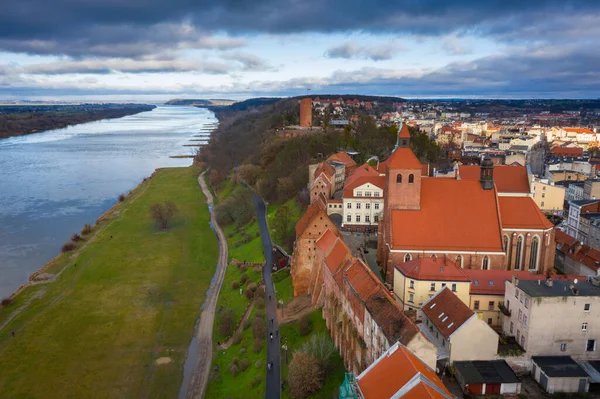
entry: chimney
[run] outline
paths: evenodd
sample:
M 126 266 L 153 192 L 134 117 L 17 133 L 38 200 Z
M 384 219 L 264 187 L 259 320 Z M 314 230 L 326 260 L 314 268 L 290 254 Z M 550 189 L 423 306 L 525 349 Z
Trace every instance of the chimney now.
M 512 284 L 516 286 L 514 287 L 518 286 L 519 280 L 517 275 L 515 274 L 513 274 L 512 280 Z
M 489 157 L 485 157 L 481 162 L 480 171 L 480 182 L 482 189 L 486 190 L 490 190 L 494 188 L 493 174 L 493 170 L 494 166 L 493 162 Z

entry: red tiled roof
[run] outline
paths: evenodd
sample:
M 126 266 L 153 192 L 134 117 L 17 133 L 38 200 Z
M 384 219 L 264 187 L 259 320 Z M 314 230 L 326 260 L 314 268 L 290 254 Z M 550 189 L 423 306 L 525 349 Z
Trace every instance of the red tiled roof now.
M 338 237 L 337 236 L 331 229 L 327 228 L 327 229 L 320 238 L 316 241 L 316 246 L 324 253 L 329 255 L 329 251 L 333 246 Z
M 377 292 L 382 284 L 362 262 L 358 261 L 352 264 L 352 266 L 345 270 L 344 277 L 353 288 L 359 298 L 365 302 L 374 294 Z
M 478 181 L 435 178 L 421 179 L 421 193 L 420 210 L 393 210 L 391 215 L 392 231 L 391 235 L 392 247 L 396 249 L 421 250 L 433 249 L 438 250 L 460 250 L 494 252 L 503 252 L 499 217 L 497 207 L 495 190 L 483 190 Z
M 435 326 L 445 338 L 448 338 L 468 320 L 474 315 L 473 311 L 466 305 L 455 295 L 451 291 L 448 287 L 444 287 L 427 302 L 423 305 L 422 310 L 427 317 Z
M 524 166 L 502 165 L 494 166 L 493 173 L 493 179 L 499 193 L 530 193 L 529 183 L 529 179 L 527 174 L 527 170 Z M 461 165 L 459 169 L 460 178 L 464 180 L 480 180 L 480 166 L 474 165 Z
M 569 156 L 573 157 L 582 156 L 583 154 L 583 148 L 579 147 L 567 147 L 555 146 L 550 149 L 551 153 L 557 156 Z
M 568 250 L 564 253 L 569 257 L 597 272 L 600 268 L 600 251 L 587 245 L 583 245 L 577 252 L 572 253 Z
M 386 167 L 393 169 L 421 169 L 422 165 L 413 152 L 410 148 L 396 148 L 392 153 L 385 161 Z
M 300 219 L 297 223 L 295 227 L 297 237 L 301 236 L 306 229 L 314 218 L 320 213 L 327 213 L 323 210 L 325 209 L 321 201 L 317 200 L 311 204 L 308 208 L 306 212 Z
M 379 172 L 374 168 L 368 164 L 364 164 L 354 170 L 346 180 L 345 185 L 347 186 L 353 183 L 357 178 L 365 176 L 378 176 Z
M 394 266 L 405 276 L 417 280 L 429 280 L 460 281 L 469 281 L 469 278 L 461 268 L 457 267 L 453 261 L 446 259 L 426 257 L 412 260 L 408 262 L 400 263 Z
M 342 151 L 332 155 L 326 160 L 331 161 L 335 161 L 340 162 L 345 164 L 347 168 L 351 168 L 357 165 L 356 164 L 356 163 L 347 153 Z
M 330 199 L 329 198 L 328 203 L 333 203 L 338 204 L 343 203 L 343 200 L 339 199 Z
M 531 197 L 498 197 L 501 219 L 503 228 L 518 228 L 541 229 L 553 228 L 553 224 L 548 220 L 535 203 Z
M 345 244 L 342 239 L 338 239 L 335 243 L 328 256 L 326 257 L 325 262 L 328 268 L 332 274 L 336 273 L 344 262 L 344 261 L 348 259 L 351 254 L 350 250 L 348 248 Z
M 410 139 L 410 132 L 407 124 L 403 124 L 403 125 L 398 135 L 400 137 L 398 138 L 406 139 Z
M 388 340 L 390 342 L 395 342 L 399 340 L 402 344 L 408 345 L 414 336 L 420 333 L 419 329 L 404 313 L 399 307 L 384 286 L 380 285 L 378 291 L 367 300 L 365 305 L 374 320 Z
M 591 129 L 587 128 L 578 128 L 580 127 L 574 128 L 569 127 L 565 127 L 562 129 L 566 132 L 573 133 L 585 133 L 592 134 L 594 133 Z
M 395 344 L 384 353 L 372 364 L 356 378 L 359 389 L 365 399 L 384 399 L 391 398 L 403 388 L 407 390 L 402 397 L 403 399 L 452 398 L 449 392 L 435 372 L 426 365 L 404 346 L 400 344 Z M 418 375 L 420 381 L 412 388 L 406 384 Z M 431 388 L 428 383 L 437 388 Z
M 364 184 L 371 183 L 374 187 L 370 190 L 375 190 L 378 188 L 380 191 L 380 197 L 383 197 L 383 191 L 385 187 L 385 176 L 366 176 L 360 177 L 354 180 L 351 184 L 344 187 L 343 194 L 343 198 L 379 198 L 377 197 L 367 197 L 363 196 L 359 197 L 355 197 L 353 194 L 353 190 L 358 187 Z
M 558 229 L 555 229 L 555 242 L 559 244 L 565 244 L 570 247 L 572 245 L 577 241 L 575 238 L 567 234 L 563 231 Z
M 314 173 L 314 178 L 318 177 L 321 173 L 323 173 L 330 178 L 334 176 L 335 174 L 335 168 L 326 162 L 320 162 L 318 166 Z

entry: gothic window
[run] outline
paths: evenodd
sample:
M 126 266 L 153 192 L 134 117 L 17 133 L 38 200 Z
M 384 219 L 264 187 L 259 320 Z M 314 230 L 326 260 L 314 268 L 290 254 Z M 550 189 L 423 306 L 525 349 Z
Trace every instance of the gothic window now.
M 402 182 L 402 174 L 398 174 L 396 180 L 397 180 L 397 184 L 403 183 Z
M 459 254 L 456 258 L 456 262 L 455 263 L 462 268 L 463 268 L 463 260 L 462 255 Z
M 515 270 L 521 270 L 522 256 L 523 248 L 523 236 L 519 236 L 517 240 L 516 251 L 515 266 Z
M 412 260 L 412 258 L 410 254 L 408 253 L 407 253 L 404 258 L 404 261 L 407 262 Z
M 539 244 L 539 240 L 538 236 L 534 236 L 531 242 L 530 251 L 530 256 L 529 269 L 532 270 L 537 270 L 538 252 Z
M 482 263 L 482 270 L 489 270 L 489 258 L 488 256 L 484 256 Z
M 414 182 L 414 176 L 415 175 L 411 174 L 409 176 L 409 182 L 408 180 L 409 184 L 415 183 Z
M 505 253 L 506 255 L 506 259 L 507 269 L 510 269 L 510 244 L 511 246 L 510 238 L 508 235 L 504 235 L 503 240 Z

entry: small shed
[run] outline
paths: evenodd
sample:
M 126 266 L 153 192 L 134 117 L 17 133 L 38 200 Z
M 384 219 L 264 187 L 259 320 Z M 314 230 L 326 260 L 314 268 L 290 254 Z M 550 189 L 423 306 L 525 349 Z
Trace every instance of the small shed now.
M 476 396 L 481 395 L 514 394 L 519 394 L 521 390 L 521 382 L 509 365 L 503 360 L 492 360 L 488 361 L 458 361 L 454 363 L 455 376 L 461 387 L 464 393 Z
M 534 356 L 532 359 L 532 377 L 549 393 L 553 393 L 562 392 L 564 393 L 589 392 L 589 375 L 582 367 L 569 356 Z

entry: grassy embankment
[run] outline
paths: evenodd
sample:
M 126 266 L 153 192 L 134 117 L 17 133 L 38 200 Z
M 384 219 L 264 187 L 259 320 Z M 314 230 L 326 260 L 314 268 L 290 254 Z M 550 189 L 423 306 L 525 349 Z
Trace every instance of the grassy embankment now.
M 14 299 L 13 304 L 0 310 L 0 324 L 30 298 L 35 298 L 0 334 L 0 397 L 56 398 L 87 398 L 176 397 L 182 378 L 182 367 L 195 323 L 216 265 L 218 248 L 214 233 L 208 225 L 209 213 L 197 181 L 198 167 L 159 170 L 155 176 L 137 188 L 103 218 L 74 253 L 62 254 L 50 264 L 47 272 L 53 273 L 65 268 L 59 279 L 52 283 L 28 287 Z M 177 205 L 179 212 L 171 227 L 165 231 L 157 231 L 149 215 L 150 204 L 172 199 Z M 161 357 L 170 359 L 170 363 L 159 365 L 155 361 Z

